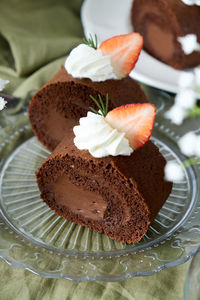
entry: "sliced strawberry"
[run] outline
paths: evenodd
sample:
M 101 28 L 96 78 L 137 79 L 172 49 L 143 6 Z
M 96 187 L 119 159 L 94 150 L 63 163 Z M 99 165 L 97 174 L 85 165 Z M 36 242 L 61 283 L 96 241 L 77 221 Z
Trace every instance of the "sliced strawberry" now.
M 114 128 L 120 131 L 125 133 L 125 136 L 129 141 L 130 146 L 135 150 L 143 146 L 150 138 L 153 127 L 156 111 L 155 105 L 148 103 L 136 104 L 130 104 L 115 108 L 106 115 L 105 120 Z
M 102 51 L 103 55 L 110 55 L 111 57 L 111 63 L 113 67 L 114 70 L 120 78 L 125 77 L 129 74 L 134 67 L 138 59 L 140 53 L 143 46 L 143 37 L 138 33 L 131 33 L 129 34 L 115 36 L 103 42 L 102 43 L 99 48 Z

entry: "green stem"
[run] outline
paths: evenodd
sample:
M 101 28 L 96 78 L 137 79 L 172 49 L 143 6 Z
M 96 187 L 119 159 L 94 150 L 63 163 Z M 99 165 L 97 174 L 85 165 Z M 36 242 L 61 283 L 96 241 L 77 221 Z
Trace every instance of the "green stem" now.
M 103 112 L 104 118 L 105 116 L 105 107 L 102 99 L 100 94 L 98 94 L 99 99 L 101 104 L 101 107 Z
M 200 106 L 199 106 L 196 104 L 193 108 L 189 110 L 189 116 L 192 117 L 200 116 Z
M 89 107 L 90 110 L 97 114 L 102 116 L 102 114 L 98 112 L 98 111 L 91 107 Z
M 88 40 L 87 38 L 83 38 L 83 42 L 87 45 L 95 49 L 96 51 L 98 42 L 97 40 L 97 36 L 95 33 L 94 39 L 90 33 Z
M 96 113 L 103 116 L 103 117 L 107 117 L 106 116 L 108 112 L 108 108 L 109 100 L 108 94 L 106 94 L 106 105 L 104 105 L 104 103 L 100 94 L 98 94 L 99 101 L 99 103 L 97 99 L 95 99 L 91 94 L 90 97 L 94 102 L 97 106 L 101 113 L 101 114 L 93 108 L 90 107 L 91 110 Z
M 190 158 L 186 160 L 183 162 L 183 166 L 186 168 L 190 166 L 194 165 L 198 163 L 200 163 L 200 157 L 196 157 L 194 158 Z
M 107 116 L 108 111 L 109 97 L 107 92 L 106 97 L 106 112 L 105 110 L 106 114 Z

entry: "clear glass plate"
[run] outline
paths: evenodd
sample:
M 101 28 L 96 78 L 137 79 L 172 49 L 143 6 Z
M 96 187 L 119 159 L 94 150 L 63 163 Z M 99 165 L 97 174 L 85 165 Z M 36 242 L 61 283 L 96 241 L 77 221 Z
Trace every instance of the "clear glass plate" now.
M 21 125 L 12 132 L 8 132 L 7 137 L 0 141 L 0 154 L 6 158 L 1 164 L 0 191 L 0 257 L 10 264 L 21 268 L 25 268 L 41 276 L 55 278 L 65 278 L 80 281 L 98 280 L 111 281 L 118 281 L 129 277 L 143 275 L 150 275 L 165 268 L 175 266 L 188 260 L 200 244 L 200 199 L 199 195 L 200 165 L 184 170 L 184 179 L 180 182 L 174 182 L 172 192 L 165 204 L 160 211 L 144 237 L 138 244 L 124 244 L 111 240 L 106 236 L 69 222 L 56 215 L 40 198 L 38 189 L 35 179 L 35 172 L 50 153 L 32 136 L 29 125 Z M 178 137 L 175 129 L 164 120 L 162 115 L 165 104 L 161 99 L 156 102 L 158 113 L 152 139 L 159 148 L 164 157 L 169 161 L 173 160 L 182 166 L 183 157 L 176 145 Z

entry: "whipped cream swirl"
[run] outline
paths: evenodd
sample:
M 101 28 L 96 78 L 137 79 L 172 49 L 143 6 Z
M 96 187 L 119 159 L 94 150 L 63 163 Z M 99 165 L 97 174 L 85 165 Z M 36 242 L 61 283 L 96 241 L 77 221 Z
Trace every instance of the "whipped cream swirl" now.
M 95 49 L 85 44 L 81 44 L 73 49 L 70 54 L 67 58 L 65 62 L 65 67 L 66 71 L 74 77 L 83 78 L 88 78 L 94 81 L 104 81 L 110 79 L 117 79 L 119 78 L 116 73 L 115 73 L 111 64 L 111 60 L 109 55 L 103 55 L 101 49 Z
M 195 5 L 200 6 L 200 0 L 180 0 L 185 4 L 191 6 Z
M 128 139 L 125 137 L 125 133 L 120 132 L 116 129 L 112 128 L 105 120 L 106 119 L 102 116 L 91 112 L 87 112 L 87 117 L 80 118 L 80 125 L 73 128 L 75 136 L 74 141 L 76 147 L 80 150 L 88 150 L 90 154 L 94 157 L 98 158 L 108 156 L 110 155 L 115 156 L 121 155 L 130 156 L 133 151 L 134 150 L 130 147 Z

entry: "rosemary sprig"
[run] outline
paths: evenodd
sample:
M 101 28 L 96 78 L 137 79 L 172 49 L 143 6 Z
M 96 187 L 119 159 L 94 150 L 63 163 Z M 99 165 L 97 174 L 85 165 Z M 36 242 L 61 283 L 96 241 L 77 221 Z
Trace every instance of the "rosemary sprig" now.
M 97 106 L 99 110 L 100 111 L 98 111 L 91 107 L 89 107 L 91 111 L 92 110 L 94 113 L 104 116 L 105 118 L 108 112 L 109 97 L 107 93 L 106 96 L 106 105 L 104 105 L 104 103 L 100 94 L 98 94 L 99 102 L 98 101 L 98 100 L 91 95 L 90 96 L 90 97 L 94 102 Z
M 87 38 L 83 38 L 83 42 L 87 45 L 95 49 L 97 49 L 98 42 L 97 41 L 97 36 L 95 33 L 94 39 L 90 33 L 88 40 Z
M 106 95 L 106 106 L 105 111 L 107 116 L 108 111 L 109 99 L 108 92 Z

